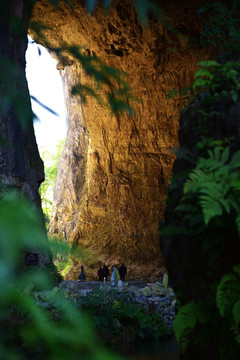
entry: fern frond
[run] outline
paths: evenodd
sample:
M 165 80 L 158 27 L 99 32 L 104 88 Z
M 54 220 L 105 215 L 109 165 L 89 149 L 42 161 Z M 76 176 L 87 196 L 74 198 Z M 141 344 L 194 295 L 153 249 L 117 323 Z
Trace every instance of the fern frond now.
M 212 157 L 214 160 L 220 161 L 221 157 L 221 151 L 220 147 L 218 147 L 214 148 L 214 149 Z
M 216 297 L 216 301 L 217 307 L 221 316 L 226 316 L 230 314 L 231 309 L 236 301 L 240 298 L 240 284 L 239 280 L 235 274 L 231 273 L 230 274 L 226 274 L 222 279 L 220 283 L 217 288 Z
M 235 266 L 234 267 L 233 269 L 234 271 L 235 272 L 239 275 L 240 275 L 240 264 Z
M 228 179 L 229 182 L 229 178 L 231 170 L 231 166 L 229 165 L 225 165 L 221 163 L 219 163 L 219 167 L 217 169 L 213 169 L 215 170 L 214 177 L 216 181 L 221 183 L 224 184 L 224 179 Z
M 230 150 L 229 146 L 227 147 L 223 150 L 223 151 L 221 155 L 221 161 L 222 163 L 226 163 L 229 159 L 230 154 Z
M 209 322 L 211 318 L 211 313 L 208 307 L 204 306 L 205 305 L 203 301 L 201 305 L 201 303 L 198 304 L 197 315 L 198 320 L 200 324 L 205 324 Z
M 237 198 L 236 199 L 236 195 L 235 193 L 233 194 L 229 194 L 228 197 L 229 200 L 233 209 L 235 210 L 237 214 L 240 214 L 240 204 Z
M 238 173 L 239 172 L 235 172 L 231 174 L 230 185 L 234 190 L 239 191 L 240 187 L 240 177 Z
M 190 204 L 183 203 L 179 205 L 174 209 L 174 212 L 177 211 L 192 212 L 193 208 L 195 208 L 194 206 Z
M 219 202 L 221 205 L 223 209 L 224 210 L 228 213 L 230 213 L 231 209 L 231 205 L 232 205 L 228 198 L 225 198 L 221 197 L 220 199 L 219 197 Z
M 240 167 L 240 151 L 236 151 L 238 152 L 234 153 L 231 159 L 231 160 L 230 164 L 234 166 L 235 167 Z
M 191 172 L 189 176 L 189 177 L 184 186 L 184 195 L 188 194 L 189 193 L 195 193 L 198 191 L 199 187 L 199 181 L 202 182 L 206 181 L 209 179 L 208 177 L 203 170 L 199 169 L 196 169 Z
M 209 221 L 213 218 L 217 216 L 221 216 L 223 212 L 223 211 L 222 207 L 217 200 L 213 199 L 208 195 L 201 195 L 200 198 L 200 203 L 202 210 L 205 224 L 208 225 Z
M 237 325 L 239 324 L 240 320 L 240 299 L 238 300 L 236 300 L 238 301 L 234 304 L 233 309 L 232 311 L 234 320 Z
M 186 346 L 186 337 L 192 330 L 195 326 L 197 321 L 197 316 L 196 314 L 197 306 L 194 302 L 190 302 L 181 308 L 175 319 L 174 324 L 174 330 L 176 338 L 181 348 Z
M 240 215 L 239 213 L 235 220 L 235 222 L 237 226 L 239 237 L 240 235 Z
M 214 199 L 218 199 L 218 198 L 223 196 L 224 187 L 223 186 L 221 183 L 217 183 L 213 181 L 205 181 L 200 184 L 200 192 L 203 194 L 207 195 L 212 198 Z
M 239 333 L 236 337 L 235 335 L 235 339 L 238 344 L 240 344 L 240 335 Z

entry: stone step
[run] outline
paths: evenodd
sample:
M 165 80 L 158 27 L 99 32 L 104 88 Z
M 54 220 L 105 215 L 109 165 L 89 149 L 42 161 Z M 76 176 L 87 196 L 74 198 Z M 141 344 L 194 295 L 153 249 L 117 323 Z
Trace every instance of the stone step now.
M 99 289 L 103 282 L 95 281 L 85 281 L 67 280 L 63 280 L 59 285 L 59 287 L 67 289 L 67 288 L 71 288 L 72 289 L 76 288 L 79 290 L 88 290 Z M 138 288 L 143 288 L 147 286 L 148 285 L 147 282 L 143 281 L 127 281 L 128 286 L 134 286 Z M 110 282 L 108 282 L 107 283 L 110 287 Z

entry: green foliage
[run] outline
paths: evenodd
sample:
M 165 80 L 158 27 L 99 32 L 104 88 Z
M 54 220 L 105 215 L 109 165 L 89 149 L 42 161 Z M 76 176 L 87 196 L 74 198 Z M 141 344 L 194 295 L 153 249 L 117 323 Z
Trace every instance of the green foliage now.
M 178 90 L 174 88 L 170 90 L 166 91 L 166 95 L 165 95 L 167 100 L 175 99 L 179 99 L 181 107 L 183 107 L 187 105 L 192 98 L 193 96 L 193 91 L 191 87 L 185 87 L 178 91 Z
M 196 315 L 197 305 L 193 302 L 191 302 L 181 307 L 175 319 L 174 326 L 174 330 L 176 338 L 183 351 L 185 351 L 186 348 L 189 343 L 188 335 L 191 333 L 195 326 L 197 321 L 197 313 Z
M 73 264 L 72 260 L 71 259 L 67 259 L 64 261 L 59 261 L 57 264 L 57 268 L 58 272 L 60 272 L 63 277 L 66 276 L 70 269 L 72 268 Z
M 49 251 L 49 245 L 41 224 L 37 210 L 25 200 L 21 198 L 15 193 L 9 193 L 0 200 L 0 239 L 1 243 L 0 264 L 0 283 L 1 287 L 0 300 L 0 340 L 1 358 L 8 359 L 42 358 L 47 359 L 79 359 L 79 357 L 86 359 L 115 359 L 116 357 L 102 349 L 91 327 L 88 319 L 58 292 L 52 292 L 52 304 L 48 309 L 37 302 L 31 289 L 42 290 L 54 286 L 49 272 L 38 266 L 27 268 L 24 264 L 24 257 L 26 252 L 38 252 L 44 256 L 46 261 Z
M 230 160 L 230 147 L 223 148 L 215 147 L 213 151 L 211 150 L 208 151 L 209 158 L 200 158 L 194 170 L 189 174 L 189 178 L 184 185 L 184 196 L 182 199 L 182 204 L 174 210 L 188 211 L 189 207 L 185 205 L 195 199 L 194 205 L 197 207 L 200 205 L 205 225 L 208 225 L 211 219 L 216 217 L 221 216 L 225 213 L 230 214 L 231 211 L 235 211 L 237 215 L 235 220 L 240 234 L 239 220 L 240 212 L 240 194 L 239 190 L 240 180 L 239 176 L 240 160 L 240 151 L 236 152 Z
M 104 341 L 109 343 L 115 341 L 120 340 L 136 342 L 141 341 L 141 339 L 148 340 L 156 340 L 168 335 L 171 335 L 172 331 L 163 323 L 160 312 L 147 312 L 139 304 L 135 304 L 128 300 L 126 296 L 119 296 L 116 291 L 112 290 L 106 294 L 103 290 L 97 290 L 89 292 L 85 297 L 81 298 L 81 308 L 87 312 L 93 320 L 96 326 L 97 331 Z
M 229 317 L 233 314 L 236 325 L 238 325 L 239 319 L 239 308 L 240 286 L 240 278 L 239 267 L 235 269 L 235 273 L 232 273 L 224 275 L 219 284 L 217 288 L 216 297 L 216 302 L 220 315 L 224 317 Z
M 163 9 L 156 5 L 153 1 L 147 0 L 132 0 L 133 3 L 135 7 L 140 20 L 142 24 L 146 25 L 148 21 L 148 17 L 149 15 L 153 15 L 155 17 L 160 19 L 163 24 L 169 28 L 172 28 L 169 22 L 168 17 L 164 11 Z M 86 3 L 88 13 L 93 14 L 99 1 L 100 0 L 88 0 Z M 112 0 L 103 0 L 102 3 L 104 11 L 108 11 L 112 2 Z
M 239 26 L 240 22 L 239 17 L 239 10 L 240 4 L 239 0 L 233 0 L 227 5 L 220 2 L 216 2 L 205 5 L 198 10 L 199 15 L 206 13 L 207 15 L 207 19 L 204 25 L 204 28 L 200 40 L 203 45 L 207 44 L 213 46 L 218 52 L 222 52 L 226 50 L 233 49 L 238 49 L 240 40 L 240 33 Z
M 196 245 L 199 250 L 199 263 L 203 265 L 201 279 L 207 288 L 202 287 L 202 297 L 188 303 L 182 294 L 181 299 L 184 304 L 180 308 L 175 320 L 174 329 L 176 337 L 183 352 L 192 347 L 203 349 L 213 349 L 213 355 L 217 358 L 223 360 L 240 358 L 240 336 L 239 332 L 240 306 L 239 266 L 234 268 L 234 273 L 228 273 L 238 260 L 234 253 L 238 247 L 234 242 L 239 242 L 240 220 L 240 153 L 236 148 L 237 142 L 234 135 L 225 138 L 215 134 L 218 120 L 220 129 L 226 120 L 225 109 L 238 106 L 240 86 L 240 61 L 229 61 L 222 63 L 215 61 L 208 60 L 199 63 L 199 69 L 196 73 L 193 88 L 196 93 L 196 103 L 202 105 L 196 111 L 196 130 L 200 140 L 196 145 L 196 151 L 189 158 L 189 151 L 180 150 L 177 155 L 189 164 L 188 170 L 178 173 L 172 182 L 171 190 L 182 188 L 182 196 L 179 204 L 173 199 L 171 204 L 176 204 L 174 210 L 178 220 L 161 231 L 182 242 L 186 236 L 190 249 L 194 249 L 190 243 L 196 241 Z M 230 260 L 231 248 L 234 260 Z M 224 260 L 227 253 L 229 260 Z M 231 262 L 225 265 L 226 261 Z M 230 19 L 225 19 L 226 23 Z
M 239 74 L 240 66 L 240 62 L 231 62 L 231 61 L 221 64 L 215 61 L 203 61 L 198 64 L 202 67 L 195 73 L 195 80 L 193 85 L 193 89 L 196 90 L 207 91 L 208 93 L 204 103 L 209 103 L 226 98 L 227 94 L 227 91 L 230 92 L 232 101 L 234 103 L 236 103 L 238 99 L 238 94 L 240 89 Z
M 190 233 L 194 234 L 196 238 L 201 237 L 202 241 L 202 249 L 209 258 L 209 262 L 210 270 L 224 255 L 225 251 L 224 246 L 227 246 L 224 231 L 221 238 L 220 228 L 230 227 L 231 231 L 234 229 L 234 223 L 239 235 L 240 197 L 240 177 L 239 173 L 240 159 L 240 152 L 236 151 L 231 157 L 230 152 L 230 147 L 219 146 L 219 142 L 215 141 L 216 145 L 212 149 L 208 151 L 208 157 L 200 157 L 196 165 L 195 169 L 191 171 L 184 186 L 184 193 L 180 204 L 174 210 L 183 213 L 183 221 L 188 223 L 187 229 L 186 233 Z M 218 336 L 230 338 L 221 344 L 218 348 L 220 359 L 232 359 L 226 353 L 229 344 L 233 341 L 232 346 L 233 351 L 239 352 L 237 345 L 239 342 L 239 295 L 240 297 L 239 267 L 235 268 L 237 274 L 226 274 L 220 280 L 216 279 L 209 289 L 209 298 L 205 298 L 203 308 L 199 308 L 199 304 L 193 302 L 189 303 L 182 307 L 176 317 L 174 327 L 176 337 L 181 347 L 184 352 L 192 339 L 193 331 L 198 333 L 198 342 L 207 343 L 206 339 L 202 334 L 206 331 L 207 327 L 213 327 L 212 331 L 214 334 L 214 326 L 219 326 L 221 315 L 224 319 L 222 330 L 223 334 Z M 214 274 L 206 274 L 207 278 L 214 279 Z M 215 335 L 208 334 L 210 340 Z M 216 295 L 216 302 L 211 301 Z M 214 235 L 216 231 L 217 239 Z
M 63 148 L 65 143 L 65 139 L 63 139 L 58 141 L 55 153 L 51 153 L 43 149 L 40 149 L 40 153 L 43 161 L 44 161 L 45 173 L 45 181 L 41 185 L 39 189 L 40 197 L 41 195 L 42 206 L 45 218 L 47 230 L 48 229 L 51 215 L 53 200 L 54 189 L 57 173 L 58 165 Z
M 214 77 L 215 69 L 215 68 L 219 66 L 219 65 L 216 61 L 209 60 L 205 61 L 201 61 L 198 65 L 202 67 L 196 72 L 194 77 L 195 79 L 193 86 L 194 91 L 197 88 L 205 89 L 209 89 L 210 84 Z

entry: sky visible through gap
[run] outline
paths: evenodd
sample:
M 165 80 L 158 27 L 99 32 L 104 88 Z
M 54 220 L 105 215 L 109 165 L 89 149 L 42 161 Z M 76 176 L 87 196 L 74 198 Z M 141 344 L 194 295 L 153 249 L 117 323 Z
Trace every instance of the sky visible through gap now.
M 27 63 L 26 68 L 26 73 L 30 94 L 36 98 L 42 103 L 57 113 L 58 116 L 54 115 L 32 100 L 31 99 L 33 111 L 37 117 L 34 122 L 34 127 L 38 146 L 42 152 L 46 150 L 50 152 L 55 152 L 56 144 L 58 141 L 66 137 L 67 132 L 66 113 L 66 109 L 63 91 L 62 80 L 58 70 L 56 68 L 56 62 L 44 47 L 35 43 L 29 36 L 28 48 L 26 54 L 26 59 Z

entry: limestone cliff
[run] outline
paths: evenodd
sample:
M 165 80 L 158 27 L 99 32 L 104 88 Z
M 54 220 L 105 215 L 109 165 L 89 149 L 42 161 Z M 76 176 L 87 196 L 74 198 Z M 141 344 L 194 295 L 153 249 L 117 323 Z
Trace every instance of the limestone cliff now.
M 110 266 L 123 261 L 127 264 L 131 277 L 144 277 L 156 280 L 164 269 L 159 244 L 159 224 L 164 214 L 167 189 L 172 172 L 174 157 L 174 150 L 178 144 L 178 132 L 179 106 L 183 98 L 174 96 L 168 99 L 166 93 L 174 89 L 180 94 L 185 87 L 190 86 L 199 60 L 199 51 L 192 39 L 200 30 L 196 17 L 197 2 L 193 5 L 186 1 L 181 3 L 170 1 L 167 7 L 164 1 L 159 4 L 164 7 L 177 31 L 173 32 L 155 19 L 150 20 L 149 25 L 144 27 L 139 21 L 131 1 L 116 1 L 106 16 L 100 8 L 96 10 L 93 16 L 88 16 L 82 2 L 77 2 L 74 8 L 69 8 L 63 5 L 57 10 L 45 0 L 36 3 L 33 14 L 33 20 L 43 22 L 50 27 L 43 32 L 50 46 L 59 46 L 64 42 L 69 44 L 82 46 L 91 54 L 96 54 L 101 60 L 126 72 L 135 96 L 142 100 L 134 105 L 135 115 L 118 116 L 111 114 L 108 109 L 100 107 L 94 99 L 89 99 L 86 104 L 82 104 L 79 98 L 70 96 L 71 86 L 79 82 L 88 83 L 87 76 L 75 60 L 67 56 L 65 61 L 60 61 L 58 66 L 63 78 L 68 114 L 69 127 L 66 144 L 61 158 L 56 185 L 50 231 L 87 250 L 88 261 L 96 269 L 97 264 L 104 261 Z M 76 277 L 79 271 L 77 266 L 70 277 Z

